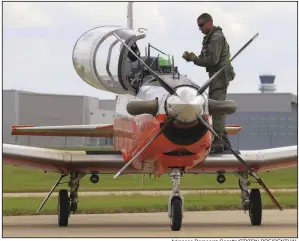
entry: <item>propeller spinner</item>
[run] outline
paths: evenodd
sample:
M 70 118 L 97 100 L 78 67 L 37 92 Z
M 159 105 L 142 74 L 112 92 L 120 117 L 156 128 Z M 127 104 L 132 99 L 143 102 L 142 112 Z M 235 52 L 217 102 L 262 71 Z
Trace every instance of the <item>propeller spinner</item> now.
M 203 95 L 198 95 L 198 89 L 191 86 L 180 86 L 176 88 L 176 95 L 171 95 L 166 99 L 165 106 L 165 110 L 168 116 L 175 117 L 176 121 L 177 121 L 183 124 L 190 124 L 197 121 L 197 116 L 200 115 L 200 116 L 204 114 L 204 106 L 207 100 Z

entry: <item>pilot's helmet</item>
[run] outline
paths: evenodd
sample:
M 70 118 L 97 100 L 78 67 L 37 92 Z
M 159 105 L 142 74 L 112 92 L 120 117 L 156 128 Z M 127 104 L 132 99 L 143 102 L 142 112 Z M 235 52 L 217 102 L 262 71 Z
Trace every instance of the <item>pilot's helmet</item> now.
M 136 43 L 136 42 L 132 44 L 131 49 L 140 59 L 140 52 L 138 47 Z M 138 59 L 130 52 L 132 51 L 129 51 L 127 57 L 133 62 L 134 62 Z

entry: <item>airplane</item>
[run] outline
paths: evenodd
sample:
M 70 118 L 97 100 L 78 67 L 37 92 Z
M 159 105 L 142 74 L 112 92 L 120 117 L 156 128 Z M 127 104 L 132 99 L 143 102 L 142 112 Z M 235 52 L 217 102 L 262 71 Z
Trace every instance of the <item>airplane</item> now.
M 219 183 L 225 183 L 225 174 L 233 174 L 237 176 L 241 193 L 242 209 L 249 212 L 251 225 L 261 225 L 262 217 L 262 203 L 260 189 L 254 188 L 248 191 L 253 177 L 265 191 L 279 210 L 283 210 L 257 173 L 282 168 L 297 166 L 297 145 L 260 150 L 233 150 L 213 131 L 211 115 L 216 114 L 233 114 L 237 109 L 237 104 L 231 100 L 220 101 L 208 99 L 205 91 L 225 66 L 212 77 L 199 86 L 178 71 L 178 67 L 174 65 L 174 58 L 149 44 L 145 56 L 141 56 L 137 42 L 146 36 L 145 29 L 133 30 L 132 3 L 128 2 L 128 26 L 101 26 L 87 31 L 78 39 L 73 50 L 73 64 L 76 71 L 83 81 L 95 88 L 117 94 L 116 117 L 113 123 L 93 125 L 44 126 L 16 125 L 12 127 L 12 135 L 58 136 L 113 137 L 113 151 L 80 151 L 58 150 L 28 146 L 3 144 L 3 160 L 5 164 L 43 169 L 43 171 L 59 173 L 60 176 L 38 209 L 40 211 L 52 193 L 65 177 L 69 177 L 68 183 L 70 190 L 63 189 L 59 191 L 58 206 L 58 226 L 68 226 L 70 215 L 75 213 L 78 207 L 78 193 L 80 179 L 89 174 L 91 183 L 98 183 L 100 174 L 115 174 L 114 178 L 126 174 L 152 174 L 158 177 L 169 174 L 173 188 L 168 200 L 168 215 L 172 232 L 181 230 L 184 210 L 184 199 L 180 191 L 180 181 L 184 174 L 215 173 Z M 211 153 L 211 144 L 214 138 L 219 138 L 229 150 L 223 153 Z M 239 125 L 225 125 L 229 135 L 237 134 L 243 128 Z M 240 54 L 259 34 L 256 34 L 230 59 L 228 63 Z M 166 56 L 165 58 L 160 56 L 156 57 L 149 55 L 152 48 Z M 102 59 L 98 61 L 99 52 Z

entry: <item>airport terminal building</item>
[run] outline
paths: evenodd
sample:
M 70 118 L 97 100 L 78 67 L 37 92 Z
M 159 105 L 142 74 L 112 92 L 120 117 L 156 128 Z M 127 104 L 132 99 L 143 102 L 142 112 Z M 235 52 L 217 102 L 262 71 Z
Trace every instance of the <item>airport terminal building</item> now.
M 44 147 L 50 147 L 61 146 L 65 147 L 84 146 L 110 146 L 114 144 L 112 138 L 74 137 L 20 136 L 11 136 L 11 127 L 14 125 L 33 125 L 37 126 L 44 125 L 50 126 L 61 125 L 109 124 L 113 123 L 115 116 L 115 110 L 117 99 L 111 100 L 101 100 L 95 97 L 62 95 L 44 94 L 12 90 L 3 90 L 3 143 Z M 261 83 L 260 87 L 261 93 L 256 93 L 228 94 L 226 98 L 236 101 L 238 108 L 235 113 L 227 117 L 226 124 L 240 124 L 243 129 L 238 135 L 233 136 L 229 136 L 234 149 L 244 150 L 269 148 L 292 145 L 297 145 L 297 96 L 290 93 L 275 93 L 274 76 L 260 76 Z

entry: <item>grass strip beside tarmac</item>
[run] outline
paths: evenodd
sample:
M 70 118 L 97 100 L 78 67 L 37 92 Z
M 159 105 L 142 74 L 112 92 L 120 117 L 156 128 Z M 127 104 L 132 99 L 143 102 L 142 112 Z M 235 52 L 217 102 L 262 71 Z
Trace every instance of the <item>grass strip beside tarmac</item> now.
M 86 175 L 80 182 L 80 191 L 84 191 L 127 190 L 171 190 L 172 186 L 170 178 L 166 174 L 159 179 L 153 177 L 151 178 L 147 175 L 144 176 L 140 174 L 136 175 L 120 175 L 117 179 L 113 179 L 113 174 L 104 174 L 100 176 L 100 181 L 96 184 L 92 184 L 89 179 L 91 175 Z M 41 170 L 22 167 L 3 165 L 3 193 L 14 192 L 48 192 L 56 182 L 60 175 L 56 173 L 45 173 Z M 181 184 L 180 186 L 182 190 L 199 189 L 239 189 L 237 176 L 230 174 L 226 175 L 226 181 L 223 185 L 216 182 L 216 174 L 201 174 L 197 175 L 187 174 L 181 179 Z M 285 188 L 297 188 L 297 167 L 293 167 L 274 171 L 261 173 L 260 176 L 270 189 Z M 67 184 L 59 185 L 58 189 L 67 188 Z M 258 187 L 258 184 L 253 183 L 249 188 Z M 62 180 L 64 181 L 69 181 L 68 176 Z
M 163 212 L 167 211 L 168 196 L 133 195 L 118 196 L 112 195 L 111 196 L 91 197 L 79 197 L 79 200 L 77 213 L 82 214 L 111 213 Z M 190 194 L 184 196 L 185 205 L 183 210 L 188 211 L 227 210 L 241 210 L 241 201 L 240 194 L 216 194 L 194 195 Z M 3 198 L 3 216 L 16 215 L 36 215 L 36 211 L 43 200 L 43 198 Z M 284 209 L 293 208 L 297 208 L 297 193 L 275 193 L 275 197 Z M 40 214 L 57 214 L 57 197 L 51 197 L 40 212 Z M 266 194 L 262 194 L 263 209 L 271 209 L 275 208 L 268 196 Z

